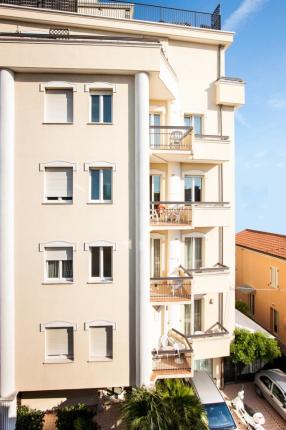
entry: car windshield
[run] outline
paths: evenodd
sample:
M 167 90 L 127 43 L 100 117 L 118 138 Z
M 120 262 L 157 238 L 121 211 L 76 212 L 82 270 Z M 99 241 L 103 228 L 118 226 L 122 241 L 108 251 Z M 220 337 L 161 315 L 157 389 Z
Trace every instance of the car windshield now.
M 210 429 L 213 430 L 213 429 L 228 430 L 236 429 L 236 426 L 228 408 L 225 403 L 215 403 L 213 404 L 205 404 L 204 407 L 206 411 L 208 419 Z

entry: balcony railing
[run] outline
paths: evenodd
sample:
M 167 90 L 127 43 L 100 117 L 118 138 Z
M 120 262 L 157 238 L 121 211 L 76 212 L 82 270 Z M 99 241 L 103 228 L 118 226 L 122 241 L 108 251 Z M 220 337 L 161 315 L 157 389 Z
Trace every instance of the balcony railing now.
M 193 207 L 208 208 L 220 208 L 229 207 L 229 202 L 180 202 L 158 201 L 151 201 L 150 204 L 150 221 L 151 225 L 192 225 L 192 211 Z
M 117 18 L 133 19 L 153 22 L 168 23 L 192 27 L 206 28 L 220 30 L 221 24 L 220 5 L 217 6 L 213 13 L 199 12 L 190 10 L 174 8 L 156 5 L 140 3 L 124 0 L 0 0 L 0 4 L 7 4 L 37 8 L 43 8 L 71 12 L 77 12 L 89 15 Z
M 189 341 L 186 336 L 175 329 L 169 331 L 167 336 L 163 336 L 165 342 L 164 346 L 160 347 L 156 350 L 152 350 L 152 361 L 153 365 L 152 368 L 154 373 L 156 372 L 158 377 L 161 374 L 166 375 L 170 374 L 170 375 L 186 373 L 191 373 L 191 359 L 192 359 L 191 355 L 193 350 Z
M 220 323 L 218 322 L 214 324 L 210 327 L 210 328 L 203 332 L 197 331 L 199 332 L 196 332 L 192 335 L 187 338 L 190 339 L 190 340 L 198 338 L 217 337 L 223 336 L 229 334 L 228 330 Z
M 168 150 L 185 151 L 191 151 L 192 144 L 191 143 L 191 137 L 192 127 L 184 126 L 176 126 L 178 127 L 170 126 L 162 126 L 150 125 L 149 128 L 150 144 L 150 148 L 153 150 L 170 151 Z
M 191 274 L 187 271 L 181 266 L 178 268 L 178 272 L 185 276 L 167 277 L 155 277 L 151 278 L 150 283 L 150 296 L 151 302 L 160 302 L 183 301 L 191 299 Z

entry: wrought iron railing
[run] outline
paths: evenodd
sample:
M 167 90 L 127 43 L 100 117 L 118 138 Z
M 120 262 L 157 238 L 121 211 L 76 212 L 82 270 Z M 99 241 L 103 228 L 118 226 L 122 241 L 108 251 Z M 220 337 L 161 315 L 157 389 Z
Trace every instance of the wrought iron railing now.
M 151 301 L 186 300 L 191 300 L 191 274 L 185 270 L 182 266 L 179 266 L 178 271 L 178 276 L 168 277 L 154 277 L 150 279 L 150 297 Z M 185 276 L 179 276 L 183 274 Z
M 229 202 L 180 202 L 158 201 L 151 201 L 150 204 L 150 223 L 153 225 L 157 224 L 174 225 L 188 225 L 192 223 L 192 207 L 217 208 L 225 208 L 229 207 Z
M 196 27 L 220 30 L 221 26 L 220 4 L 212 13 L 200 12 L 190 10 L 174 8 L 150 4 L 139 3 L 125 0 L 0 0 L 0 4 L 6 4 L 36 8 L 41 8 L 52 9 L 61 11 L 76 12 L 89 15 L 116 18 L 132 19 L 155 22 L 168 23 L 192 27 Z
M 169 150 L 190 151 L 192 146 L 191 141 L 191 135 L 192 127 L 184 126 L 159 126 L 151 125 L 149 128 L 149 134 L 150 148 L 153 150 Z

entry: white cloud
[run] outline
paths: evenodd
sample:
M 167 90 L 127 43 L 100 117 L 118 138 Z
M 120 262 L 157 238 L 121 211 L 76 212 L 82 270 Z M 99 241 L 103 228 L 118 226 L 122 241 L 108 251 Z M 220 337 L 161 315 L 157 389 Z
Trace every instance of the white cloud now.
M 235 113 L 235 118 L 239 124 L 245 127 L 250 128 L 250 126 L 246 120 L 245 118 L 240 111 L 237 110 Z
M 223 28 L 229 30 L 234 30 L 246 20 L 249 16 L 250 15 L 256 12 L 267 0 L 243 0 L 240 6 L 228 17 L 224 23 Z

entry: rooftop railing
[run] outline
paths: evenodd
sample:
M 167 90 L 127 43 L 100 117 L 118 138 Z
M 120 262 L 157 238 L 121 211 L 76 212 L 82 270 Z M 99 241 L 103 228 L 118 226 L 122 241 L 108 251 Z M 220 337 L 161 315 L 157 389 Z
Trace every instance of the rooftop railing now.
M 6 4 L 36 8 L 42 8 L 70 12 L 76 12 L 89 15 L 116 18 L 132 19 L 155 22 L 175 24 L 190 27 L 195 27 L 220 30 L 221 24 L 220 5 L 217 6 L 213 13 L 199 12 L 190 10 L 174 8 L 150 4 L 139 3 L 125 0 L 120 1 L 116 0 L 0 0 L 0 4 Z

